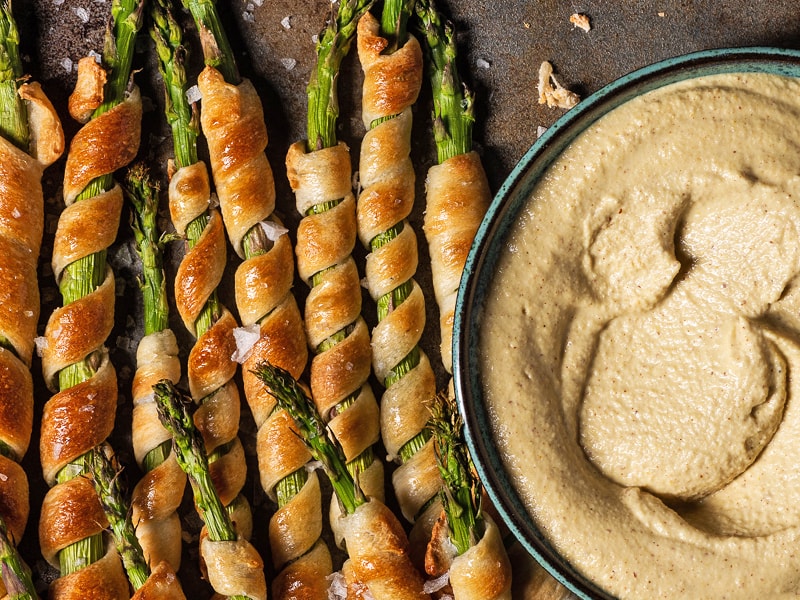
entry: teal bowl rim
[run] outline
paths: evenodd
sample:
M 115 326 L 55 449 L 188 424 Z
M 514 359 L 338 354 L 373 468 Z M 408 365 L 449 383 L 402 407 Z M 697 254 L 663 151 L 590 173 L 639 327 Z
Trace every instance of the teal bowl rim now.
M 520 543 L 554 578 L 580 598 L 587 600 L 606 600 L 614 598 L 580 574 L 551 546 L 532 521 L 506 474 L 492 436 L 492 430 L 483 400 L 480 373 L 479 341 L 481 316 L 485 298 L 490 289 L 497 260 L 511 226 L 540 175 L 576 136 L 609 111 L 634 97 L 674 82 L 706 75 L 739 72 L 760 72 L 800 78 L 800 50 L 766 47 L 744 47 L 705 50 L 661 61 L 634 71 L 614 81 L 588 97 L 558 119 L 531 147 L 515 167 L 497 192 L 478 230 L 467 259 L 457 295 L 453 334 L 453 374 L 455 395 L 464 418 L 466 440 L 477 469 L 489 496 L 506 524 Z

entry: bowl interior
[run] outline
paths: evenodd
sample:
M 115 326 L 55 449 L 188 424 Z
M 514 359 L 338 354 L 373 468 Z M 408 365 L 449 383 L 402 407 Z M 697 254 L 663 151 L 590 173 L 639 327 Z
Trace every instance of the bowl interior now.
M 453 370 L 456 396 L 464 417 L 467 442 L 479 473 L 490 497 L 508 526 L 519 541 L 548 572 L 580 598 L 603 599 L 612 597 L 587 580 L 560 556 L 539 531 L 507 475 L 497 448 L 482 392 L 479 349 L 480 321 L 485 300 L 492 291 L 492 283 L 497 260 L 504 247 L 511 226 L 542 174 L 552 162 L 580 133 L 605 114 L 636 96 L 678 81 L 720 73 L 759 72 L 800 78 L 800 51 L 772 48 L 757 47 L 712 50 L 695 53 L 660 62 L 631 73 L 604 87 L 564 115 L 536 141 L 514 169 L 495 197 L 473 243 L 462 277 L 456 307 L 453 342 Z

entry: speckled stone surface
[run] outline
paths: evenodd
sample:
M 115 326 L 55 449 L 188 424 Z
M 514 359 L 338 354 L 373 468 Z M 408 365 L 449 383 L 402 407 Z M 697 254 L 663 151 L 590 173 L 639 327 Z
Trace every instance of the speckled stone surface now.
M 439 5 L 455 21 L 463 77 L 476 94 L 476 148 L 481 152 L 492 189 L 496 190 L 536 138 L 537 128 L 549 126 L 564 110 L 538 105 L 536 88 L 538 67 L 543 60 L 551 61 L 561 84 L 585 96 L 625 73 L 655 61 L 697 50 L 729 46 L 769 45 L 800 48 L 800 12 L 791 0 L 630 0 L 569 1 L 559 0 L 442 0 Z M 292 231 L 298 220 L 285 174 L 284 157 L 290 143 L 305 137 L 305 89 L 314 57 L 313 37 L 321 28 L 330 12 L 330 0 L 218 0 L 242 74 L 252 79 L 263 101 L 271 140 L 267 153 L 275 174 L 279 210 Z M 75 82 L 75 64 L 90 52 L 101 52 L 111 0 L 15 0 L 14 7 L 21 28 L 26 70 L 41 83 L 61 113 L 68 141 L 79 128 L 66 113 L 66 100 Z M 130 386 L 135 348 L 141 331 L 136 322 L 141 309 L 135 282 L 136 266 L 125 216 L 118 240 L 108 256 L 118 275 L 117 325 L 109 342 L 120 377 L 120 402 L 114 441 L 132 483 L 138 475 L 130 447 Z M 163 180 L 172 144 L 163 124 L 161 94 L 149 40 L 143 36 L 135 58 L 136 80 L 145 95 L 144 133 L 140 155 Z M 40 330 L 59 299 L 48 263 L 56 223 L 63 204 L 60 192 L 64 158 L 46 172 L 47 219 L 40 277 L 43 304 Z M 339 137 L 351 146 L 355 166 L 360 139 L 364 132 L 360 117 L 360 68 L 354 52 L 346 59 L 339 83 L 341 114 Z M 38 460 L 37 429 L 24 462 L 31 483 L 31 517 L 21 548 L 42 586 L 52 574 L 41 558 L 37 544 L 38 508 L 46 490 Z M 436 161 L 430 127 L 430 92 L 424 88 L 415 112 L 413 158 L 417 171 L 417 203 L 411 222 L 421 232 L 425 172 Z M 563 594 L 518 547 L 512 548 L 515 564 L 515 598 L 558 598 Z M 245 490 L 252 501 L 256 520 L 254 542 L 269 563 L 265 531 L 272 506 L 261 491 L 257 477 L 251 477 Z M 198 578 L 196 540 L 189 539 L 181 575 L 190 598 L 209 598 L 211 589 Z M 438 356 L 438 321 L 432 299 L 423 347 L 435 361 Z M 241 435 L 254 470 L 254 427 L 245 408 Z M 432 290 L 424 240 L 420 233 L 420 283 L 425 291 Z M 33 361 L 38 396 L 35 414 L 38 420 L 48 395 L 41 381 L 41 364 Z M 588 15 L 592 26 L 588 33 L 574 27 L 568 19 L 574 11 Z M 185 355 L 192 344 L 178 319 L 173 322 Z M 187 538 L 198 529 L 188 500 L 185 504 Z M 195 49 L 191 75 L 198 73 L 199 49 Z M 302 302 L 304 284 L 298 282 L 295 288 Z M 447 376 L 439 369 L 439 382 L 443 387 Z M 365 296 L 365 312 L 372 314 L 370 302 Z

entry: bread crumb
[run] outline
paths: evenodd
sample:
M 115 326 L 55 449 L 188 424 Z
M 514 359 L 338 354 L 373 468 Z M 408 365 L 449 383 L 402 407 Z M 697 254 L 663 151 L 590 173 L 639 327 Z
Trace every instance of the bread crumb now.
M 658 16 L 663 18 L 664 17 L 666 16 L 666 13 L 662 11 L 661 11 L 657 13 Z
M 538 104 L 547 104 L 548 107 L 555 107 L 569 109 L 573 107 L 580 101 L 580 97 L 575 93 L 561 86 L 554 76 L 552 66 L 548 61 L 544 61 L 541 65 L 539 71 L 538 91 L 539 97 Z
M 591 28 L 591 24 L 587 15 L 578 13 L 574 13 L 569 17 L 570 22 L 577 28 L 579 28 L 586 32 L 588 32 Z

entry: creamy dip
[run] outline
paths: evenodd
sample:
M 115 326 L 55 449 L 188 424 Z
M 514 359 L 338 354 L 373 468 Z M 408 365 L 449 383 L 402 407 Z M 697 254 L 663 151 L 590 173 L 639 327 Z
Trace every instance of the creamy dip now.
M 496 439 L 519 494 L 557 552 L 604 590 L 623 598 L 767 598 L 800 596 L 800 377 L 800 215 L 800 82 L 766 74 L 725 74 L 673 84 L 621 105 L 582 133 L 546 171 L 513 226 L 499 261 L 480 326 L 481 379 Z

